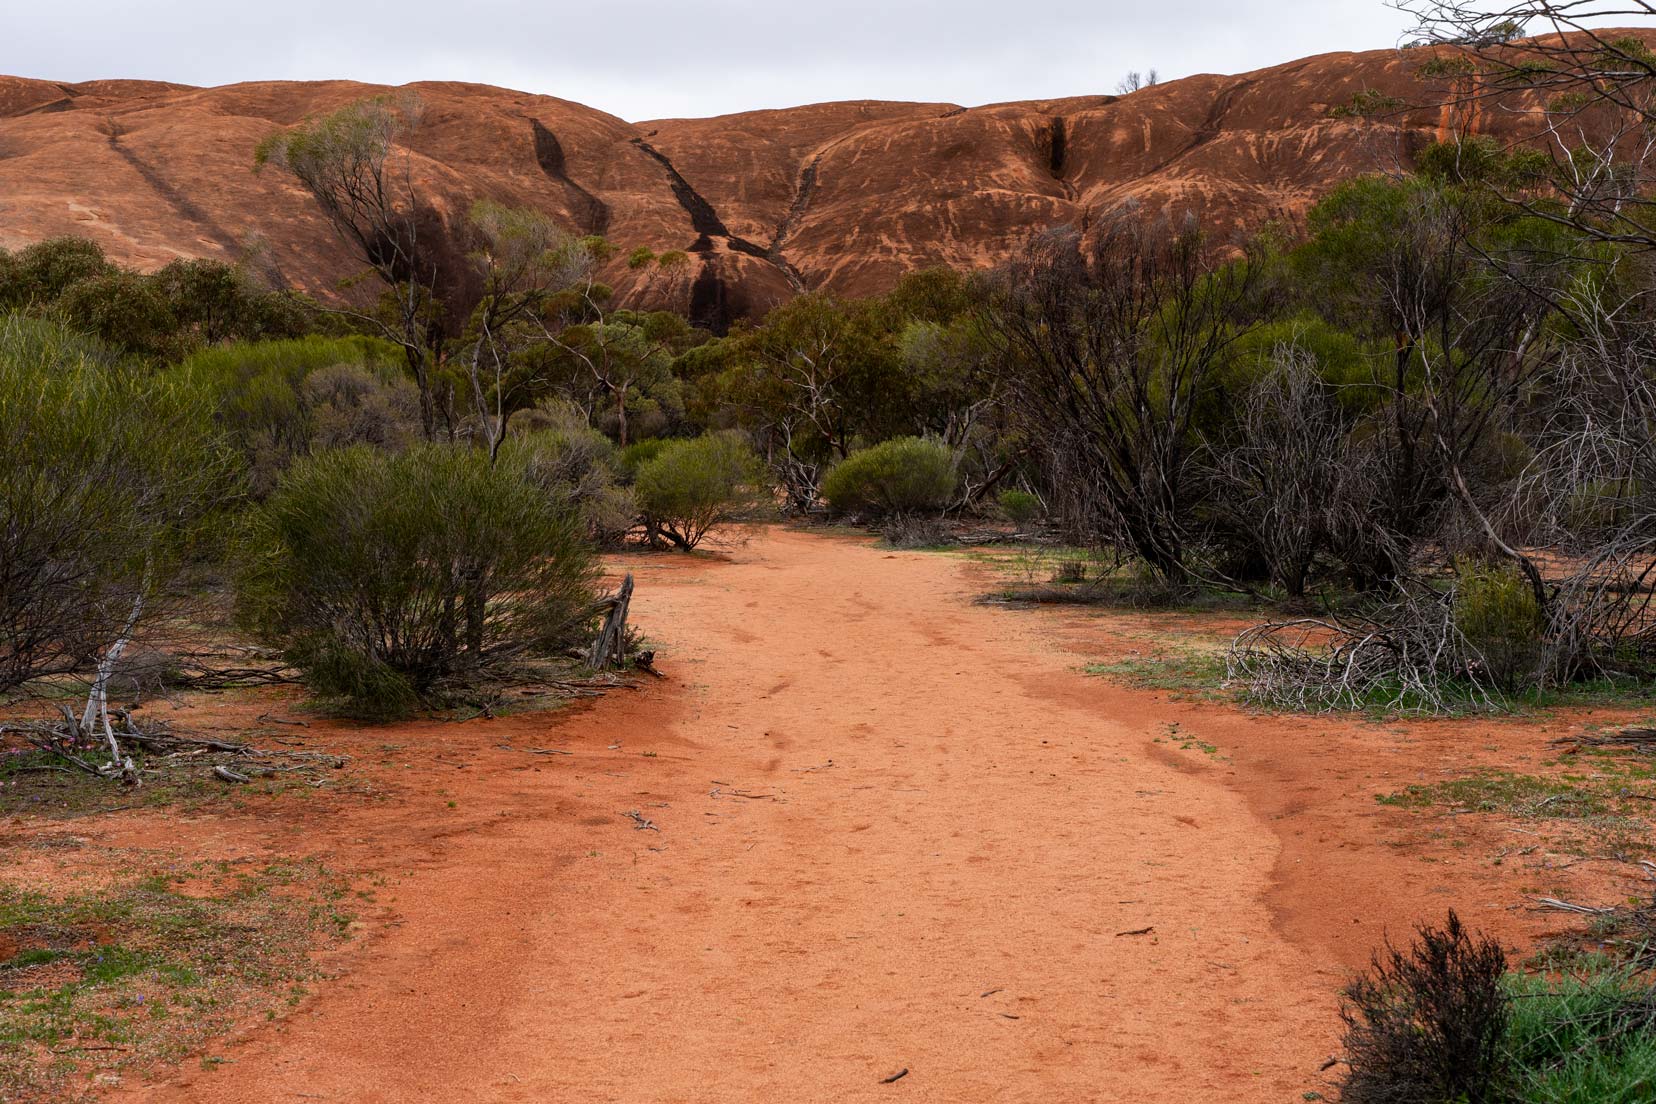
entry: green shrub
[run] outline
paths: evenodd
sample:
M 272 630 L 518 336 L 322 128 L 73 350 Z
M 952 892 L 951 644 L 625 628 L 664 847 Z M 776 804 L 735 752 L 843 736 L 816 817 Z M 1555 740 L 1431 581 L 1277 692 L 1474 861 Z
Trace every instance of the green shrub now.
M 51 314 L 129 354 L 160 360 L 223 341 L 294 337 L 309 332 L 339 328 L 335 320 L 318 313 L 305 297 L 288 291 L 268 292 L 237 266 L 204 259 L 176 259 L 151 275 L 108 262 L 100 246 L 86 239 L 66 237 L 42 241 L 14 255 L 0 251 L 0 309 L 25 309 L 36 315 Z
M 632 442 L 616 454 L 616 466 L 621 475 L 629 481 L 636 480 L 639 470 L 647 463 L 655 458 L 672 442 L 662 438 L 648 438 Z
M 591 427 L 579 408 L 570 403 L 562 402 L 524 412 L 514 422 L 514 437 L 504 449 L 521 460 L 530 479 L 547 494 L 579 511 L 590 536 L 602 546 L 618 545 L 637 521 L 637 502 L 630 488 L 619 485 L 615 444 L 606 436 Z
M 68 287 L 56 301 L 56 313 L 76 329 L 142 357 L 162 358 L 180 349 L 177 334 L 179 323 L 160 287 L 151 278 L 132 272 L 114 271 L 80 280 Z
M 319 449 L 365 444 L 389 450 L 403 447 L 416 439 L 419 421 L 417 390 L 403 375 L 400 353 L 387 343 L 362 337 L 332 338 L 313 336 L 305 338 L 218 346 L 195 353 L 167 374 L 186 386 L 213 397 L 222 431 L 244 459 L 251 492 L 260 499 L 272 490 L 283 472 L 297 459 Z
M 554 654 L 585 635 L 594 598 L 595 563 L 578 514 L 536 486 L 524 455 L 504 453 L 493 465 L 483 451 L 427 445 L 397 454 L 360 447 L 319 453 L 295 464 L 254 518 L 244 543 L 244 565 L 239 580 L 239 610 L 246 625 L 281 648 L 319 694 L 342 698 L 353 711 L 368 716 L 396 716 L 416 702 L 438 699 L 446 686 L 518 656 Z
M 635 491 L 649 540 L 656 544 L 662 537 L 684 550 L 694 549 L 713 528 L 733 521 L 757 502 L 756 484 L 760 478 L 760 464 L 747 443 L 736 433 L 723 433 L 670 442 L 638 469 Z
M 208 399 L 196 392 L 127 369 L 97 342 L 49 321 L 0 315 L 0 532 L 0 691 L 40 677 L 75 671 L 116 638 L 142 595 L 146 613 L 155 613 L 176 555 L 219 490 L 228 468 L 225 451 L 214 440 Z
M 1506 563 L 1486 565 L 1464 560 L 1458 564 L 1453 616 L 1455 626 L 1482 658 L 1486 674 L 1501 690 L 1515 690 L 1536 673 L 1544 655 L 1544 623 L 1536 598 L 1528 582 L 1516 566 Z
M 909 437 L 892 439 L 852 454 L 831 470 L 822 483 L 822 494 L 832 509 L 839 513 L 860 512 L 881 515 L 936 512 L 950 504 L 958 481 L 952 449 L 938 440 Z
M 240 267 L 208 259 L 178 259 L 168 263 L 150 277 L 176 320 L 176 342 L 182 347 L 212 345 L 234 339 L 249 340 L 295 338 L 326 323 L 297 296 L 288 292 L 269 292 L 257 286 Z
M 113 273 L 114 267 L 106 258 L 101 247 L 86 238 L 58 237 L 35 243 L 15 254 L 6 285 L 0 288 L 0 307 L 22 307 L 53 303 L 76 282 Z
M 1040 515 L 1042 507 L 1039 497 L 1027 491 L 1014 489 L 1001 491 L 997 501 L 1002 513 L 1016 525 L 1022 526 Z

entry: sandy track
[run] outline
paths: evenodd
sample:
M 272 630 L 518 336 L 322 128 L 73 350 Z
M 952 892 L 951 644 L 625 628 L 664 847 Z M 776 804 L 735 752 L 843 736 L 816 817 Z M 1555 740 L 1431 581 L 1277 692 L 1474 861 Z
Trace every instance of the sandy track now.
M 1050 619 L 973 606 L 970 570 L 953 557 L 887 553 L 864 542 L 772 529 L 719 565 L 655 559 L 640 564 L 636 619 L 659 641 L 670 682 L 606 699 L 582 713 L 398 730 L 398 739 L 468 744 L 463 763 L 437 760 L 445 793 L 387 809 L 351 809 L 317 827 L 324 853 L 374 856 L 396 918 L 363 945 L 350 969 L 287 1019 L 221 1050 L 230 1062 L 121 1095 L 151 1101 L 625 1101 L 1281 1101 L 1324 1086 L 1316 1068 L 1335 1046 L 1334 993 L 1341 969 L 1387 920 L 1405 923 L 1438 887 L 1382 872 L 1383 847 L 1349 858 L 1312 817 L 1279 842 L 1281 802 L 1307 807 L 1293 778 L 1223 766 L 1152 740 L 1165 722 L 1194 715 L 1224 726 L 1242 758 L 1259 722 L 1216 707 L 1176 705 L 1079 675 Z M 1355 934 L 1345 876 L 1398 888 Z M 567 748 L 573 756 L 530 757 L 494 745 Z M 638 830 L 621 813 L 636 809 L 660 830 Z M 1302 916 L 1292 903 L 1323 901 Z

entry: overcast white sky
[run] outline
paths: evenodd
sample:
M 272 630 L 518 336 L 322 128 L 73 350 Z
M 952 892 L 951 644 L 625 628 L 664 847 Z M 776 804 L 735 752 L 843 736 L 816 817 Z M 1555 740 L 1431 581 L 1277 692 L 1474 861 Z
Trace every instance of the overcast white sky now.
M 1392 47 L 1411 20 L 1377 0 L 816 0 L 810 4 L 756 0 L 538 0 L 407 0 L 389 4 L 358 0 L 0 0 L 0 73 L 70 81 L 115 77 L 159 79 L 206 85 L 258 79 L 346 78 L 393 84 L 429 78 L 475 81 L 566 97 L 635 121 L 860 98 L 948 101 L 965 104 L 1110 92 L 1125 70 L 1158 67 L 1165 79 L 1205 72 L 1236 73 L 1320 52 Z

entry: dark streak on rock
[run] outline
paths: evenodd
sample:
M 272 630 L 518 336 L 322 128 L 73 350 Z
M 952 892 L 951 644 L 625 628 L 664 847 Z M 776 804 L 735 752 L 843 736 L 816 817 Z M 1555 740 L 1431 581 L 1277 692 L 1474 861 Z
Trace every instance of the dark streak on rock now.
M 119 134 L 113 132 L 108 139 L 110 148 L 119 156 L 180 216 L 204 230 L 211 239 L 233 256 L 240 252 L 240 243 L 207 213 L 176 187 L 166 180 L 152 167 L 121 143 Z
M 537 119 L 530 120 L 537 163 L 548 178 L 562 187 L 571 200 L 579 221 L 586 234 L 601 235 L 607 231 L 611 213 L 604 202 L 570 177 L 567 171 L 565 154 L 555 134 Z
M 700 235 L 690 252 L 711 252 L 714 238 L 722 238 L 730 250 L 768 261 L 778 268 L 796 291 L 804 292 L 805 287 L 798 273 L 792 266 L 765 247 L 731 233 L 713 207 L 679 172 L 667 157 L 641 138 L 632 138 L 632 143 L 662 166 L 667 175 L 670 187 L 679 204 L 690 217 L 692 228 Z M 705 263 L 697 281 L 697 286 L 710 277 Z M 722 283 L 715 272 L 711 277 L 722 288 Z M 722 324 L 728 328 L 728 319 Z

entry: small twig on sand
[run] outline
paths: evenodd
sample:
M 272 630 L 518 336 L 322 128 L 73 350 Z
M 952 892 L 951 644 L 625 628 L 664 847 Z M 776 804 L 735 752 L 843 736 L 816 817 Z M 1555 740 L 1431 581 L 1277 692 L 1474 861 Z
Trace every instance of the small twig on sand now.
M 1591 915 L 1601 915 L 1613 912 L 1613 908 L 1587 906 L 1564 901 L 1549 897 L 1541 897 L 1535 899 L 1539 908 L 1543 910 L 1556 910 Z
M 1116 937 L 1129 936 L 1137 936 L 1149 934 L 1154 931 L 1154 925 L 1142 928 L 1124 931 L 1115 933 Z
M 879 1083 L 884 1084 L 890 1084 L 899 1080 L 908 1075 L 909 1069 L 906 1067 L 888 1077 L 882 1078 Z

